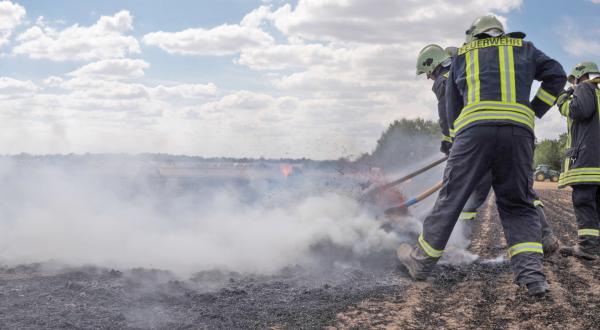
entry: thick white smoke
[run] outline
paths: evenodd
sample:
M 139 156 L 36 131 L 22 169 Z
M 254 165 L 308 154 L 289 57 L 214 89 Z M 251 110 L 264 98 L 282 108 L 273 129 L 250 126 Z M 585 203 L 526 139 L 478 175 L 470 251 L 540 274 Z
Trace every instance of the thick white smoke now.
M 392 230 L 382 228 L 382 221 L 356 201 L 355 180 L 342 176 L 329 179 L 322 173 L 310 173 L 298 178 L 284 179 L 276 168 L 271 178 L 251 180 L 213 178 L 210 174 L 201 178 L 173 179 L 156 176 L 156 169 L 130 157 L 108 158 L 83 157 L 20 161 L 16 158 L 0 158 L 0 264 L 14 265 L 23 263 L 52 261 L 72 266 L 89 265 L 121 268 L 148 267 L 168 270 L 184 275 L 214 269 L 265 274 L 276 272 L 287 266 L 312 264 L 324 255 L 334 261 L 341 250 L 343 258 L 358 259 L 384 255 L 390 257 L 385 262 L 393 262 L 395 249 L 400 242 L 413 242 L 421 229 L 421 220 L 431 209 L 435 196 L 411 208 L 412 215 L 404 216 Z M 452 263 L 472 262 L 477 257 L 464 252 L 469 242 L 458 227 L 451 240 L 445 260 Z M 411 197 L 441 178 L 441 167 L 402 186 L 402 191 Z
M 0 263 L 16 264 L 52 260 L 70 265 L 90 265 L 112 267 L 153 267 L 186 274 L 202 270 L 220 269 L 244 272 L 271 273 L 289 265 L 311 263 L 313 246 L 324 242 L 347 249 L 358 256 L 384 251 L 393 252 L 401 238 L 397 233 L 383 231 L 380 221 L 364 211 L 354 199 L 329 191 L 314 189 L 314 185 L 290 185 L 284 181 L 277 183 L 262 182 L 258 187 L 229 182 L 190 182 L 186 188 L 181 183 L 159 182 L 151 176 L 140 175 L 139 165 L 131 166 L 125 161 L 113 161 L 104 165 L 76 164 L 20 164 L 10 158 L 1 161 L 0 176 Z

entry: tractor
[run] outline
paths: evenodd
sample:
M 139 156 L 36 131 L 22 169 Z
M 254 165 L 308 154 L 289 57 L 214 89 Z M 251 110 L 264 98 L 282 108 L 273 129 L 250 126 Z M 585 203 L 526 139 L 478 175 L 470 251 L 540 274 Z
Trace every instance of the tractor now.
M 547 165 L 541 164 L 537 166 L 535 170 L 534 175 L 536 181 L 544 181 L 548 179 L 553 182 L 558 182 L 559 178 L 559 172 L 555 170 L 552 170 L 550 165 Z

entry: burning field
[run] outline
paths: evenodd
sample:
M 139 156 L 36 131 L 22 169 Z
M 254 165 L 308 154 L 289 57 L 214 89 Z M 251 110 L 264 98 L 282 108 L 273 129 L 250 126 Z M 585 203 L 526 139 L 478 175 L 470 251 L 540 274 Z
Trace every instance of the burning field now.
M 396 262 L 393 249 L 401 242 L 413 242 L 419 230 L 419 220 L 431 205 L 419 205 L 383 227 L 382 213 L 366 209 L 356 201 L 356 192 L 364 188 L 357 177 L 304 168 L 301 174 L 291 166 L 274 166 L 276 174 L 251 182 L 180 174 L 160 178 L 150 175 L 107 175 L 96 170 L 82 170 L 3 163 L 1 195 L 5 203 L 0 209 L 3 216 L 0 233 L 0 328 L 36 329 L 69 328 L 193 329 L 198 328 L 350 328 L 393 327 L 408 329 L 435 328 L 559 328 L 598 328 L 598 264 L 556 257 L 544 262 L 552 290 L 550 297 L 543 300 L 530 299 L 513 284 L 493 195 L 486 203 L 473 228 L 473 242 L 469 245 L 460 235 L 452 238 L 452 247 L 438 273 L 426 283 L 412 283 Z M 549 188 L 540 191 L 548 219 L 563 244 L 574 243 L 575 227 L 569 192 Z M 402 191 L 410 195 L 410 185 L 436 182 L 439 172 L 424 182 L 407 182 Z M 102 166 L 129 173 L 126 165 Z

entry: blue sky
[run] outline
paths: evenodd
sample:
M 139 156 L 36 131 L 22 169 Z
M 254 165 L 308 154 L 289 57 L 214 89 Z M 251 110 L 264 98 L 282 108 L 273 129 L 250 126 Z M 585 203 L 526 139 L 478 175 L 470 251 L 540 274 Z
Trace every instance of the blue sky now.
M 446 46 L 460 44 L 469 21 L 483 14 L 494 13 L 506 20 L 510 31 L 522 31 L 541 49 L 561 62 L 568 72 L 575 63 L 584 60 L 600 61 L 600 5 L 590 0 L 567 1 L 517 0 L 480 1 L 474 0 L 416 2 L 400 0 L 346 0 L 255 1 L 251 0 L 179 1 L 73 1 L 28 1 L 0 1 L 0 42 L 0 108 L 0 153 L 165 152 L 210 156 L 293 157 L 334 158 L 357 155 L 371 150 L 380 133 L 393 119 L 423 117 L 435 120 L 435 100 L 428 81 L 413 76 L 415 55 L 425 44 L 436 43 Z M 536 125 L 538 138 L 552 138 L 565 131 L 563 119 L 554 111 Z

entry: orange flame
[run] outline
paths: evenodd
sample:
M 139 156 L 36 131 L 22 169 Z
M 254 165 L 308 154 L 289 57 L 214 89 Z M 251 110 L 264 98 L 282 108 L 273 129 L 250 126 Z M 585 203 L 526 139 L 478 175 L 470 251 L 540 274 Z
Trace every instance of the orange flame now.
M 280 166 L 280 170 L 283 176 L 286 178 L 291 174 L 292 174 L 293 170 L 293 166 L 289 164 L 281 164 Z

